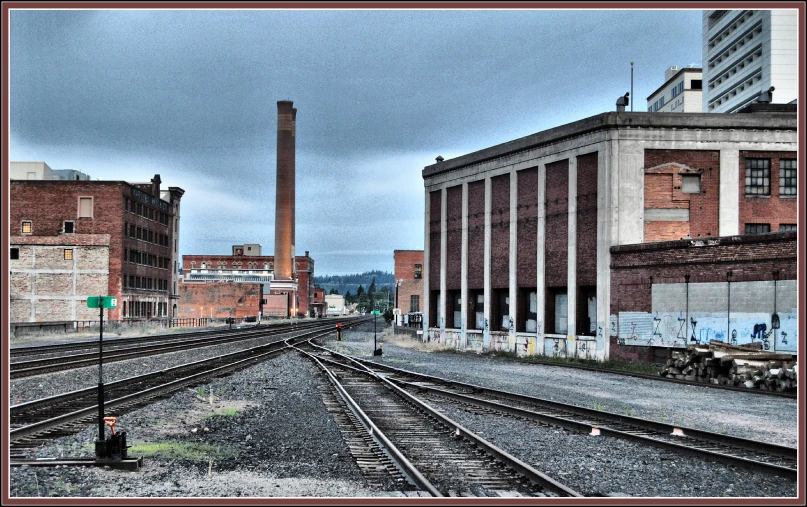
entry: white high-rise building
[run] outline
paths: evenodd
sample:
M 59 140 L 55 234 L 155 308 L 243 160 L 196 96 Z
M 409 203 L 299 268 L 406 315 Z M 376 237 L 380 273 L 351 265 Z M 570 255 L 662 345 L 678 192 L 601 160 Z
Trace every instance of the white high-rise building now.
M 794 9 L 777 10 L 703 10 L 702 68 L 703 76 L 703 112 L 734 112 L 758 100 L 761 94 L 773 88 L 771 103 L 788 103 L 797 99 L 798 93 L 798 11 Z

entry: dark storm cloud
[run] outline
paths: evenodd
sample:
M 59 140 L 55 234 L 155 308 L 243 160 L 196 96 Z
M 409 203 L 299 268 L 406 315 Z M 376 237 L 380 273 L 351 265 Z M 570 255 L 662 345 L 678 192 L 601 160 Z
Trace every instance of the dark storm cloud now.
M 393 248 L 422 248 L 423 189 L 420 171 L 438 155 L 455 156 L 609 110 L 630 85 L 630 60 L 636 61 L 636 97 L 645 97 L 663 82 L 663 70 L 670 65 L 700 64 L 700 11 L 338 11 L 189 11 L 116 10 L 112 11 L 11 11 L 11 159 L 46 160 L 53 168 L 73 167 L 101 178 L 141 181 L 160 171 L 164 182 L 187 189 L 181 253 L 228 252 L 228 243 L 256 241 L 272 252 L 277 100 L 292 99 L 297 109 L 298 247 L 313 252 L 390 249 L 389 261 L 379 268 L 391 269 Z M 358 219 L 382 237 L 334 235 L 335 244 L 323 242 L 345 221 Z M 252 224 L 253 229 L 239 229 L 233 224 Z M 329 265 L 326 259 L 319 258 L 318 269 Z M 384 238 L 390 229 L 401 233 Z M 635 110 L 645 109 L 640 99 Z

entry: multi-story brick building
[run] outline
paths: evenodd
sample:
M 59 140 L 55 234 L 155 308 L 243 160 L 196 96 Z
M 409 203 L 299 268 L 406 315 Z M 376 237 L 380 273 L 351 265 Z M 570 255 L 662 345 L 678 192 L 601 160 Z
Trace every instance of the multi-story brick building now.
M 96 278 L 94 283 L 77 285 L 74 299 L 80 302 L 93 295 L 110 295 L 118 297 L 118 307 L 109 311 L 108 319 L 143 318 L 171 316 L 176 312 L 180 199 L 185 191 L 175 186 L 161 192 L 159 174 L 148 183 L 134 184 L 121 181 L 65 180 L 12 180 L 10 186 L 10 236 L 23 238 L 10 246 L 23 252 L 30 245 L 53 245 L 65 249 L 74 244 L 78 247 L 72 254 L 84 256 L 88 244 L 104 244 L 108 250 L 108 259 L 98 265 L 108 272 L 105 279 Z M 32 302 L 63 295 L 60 288 L 52 294 L 38 284 L 29 295 Z M 63 312 L 50 313 L 32 309 L 31 318 L 46 321 L 64 318 Z M 88 267 L 76 265 L 77 275 Z M 12 300 L 25 294 L 12 292 Z
M 424 338 L 460 347 L 513 350 L 528 354 L 568 354 L 601 359 L 611 357 L 611 342 L 621 331 L 612 312 L 615 296 L 625 291 L 613 282 L 612 249 L 620 246 L 681 239 L 704 241 L 747 233 L 794 230 L 796 226 L 797 119 L 795 105 L 754 104 L 744 112 L 731 114 L 685 113 L 652 114 L 621 111 L 601 114 L 450 160 L 441 159 L 422 170 L 425 186 Z M 796 270 L 778 267 L 782 281 Z M 779 290 L 787 291 L 796 286 L 783 284 Z M 762 282 L 774 274 L 758 274 Z M 768 315 L 769 330 L 774 316 Z
M 274 279 L 275 257 L 262 255 L 262 248 L 260 244 L 233 245 L 231 255 L 183 255 L 182 260 L 183 281 L 190 283 L 201 281 L 230 281 L 238 283 L 262 283 L 268 296 L 280 294 L 271 286 Z M 304 256 L 295 256 L 294 275 L 296 280 L 297 290 L 294 294 L 289 293 L 284 313 L 288 315 L 309 316 L 314 314 L 313 284 L 314 272 L 314 261 L 307 250 Z M 273 303 L 273 314 L 277 314 L 277 304 Z
M 400 325 L 409 322 L 409 314 L 422 312 L 421 299 L 423 292 L 423 274 L 424 250 L 394 250 L 394 273 L 396 288 L 395 301 L 396 315 L 396 324 Z

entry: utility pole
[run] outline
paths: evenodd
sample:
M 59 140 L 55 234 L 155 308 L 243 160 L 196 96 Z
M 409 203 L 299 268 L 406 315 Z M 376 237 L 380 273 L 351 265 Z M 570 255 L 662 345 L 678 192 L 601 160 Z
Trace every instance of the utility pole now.
M 633 112 L 633 104 L 635 97 L 634 93 L 633 92 L 633 82 L 634 66 L 634 62 L 632 61 L 630 62 L 631 66 L 631 98 L 632 96 L 631 103 L 631 112 Z

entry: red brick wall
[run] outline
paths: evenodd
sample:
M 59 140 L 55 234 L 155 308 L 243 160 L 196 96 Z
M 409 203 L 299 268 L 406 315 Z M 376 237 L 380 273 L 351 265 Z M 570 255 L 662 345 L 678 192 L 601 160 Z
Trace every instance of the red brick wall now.
M 598 170 L 598 152 L 577 157 L 577 183 L 576 262 L 577 286 L 596 286 L 597 274 L 597 192 Z
M 260 284 L 214 282 L 205 284 L 185 283 L 179 284 L 178 288 L 180 296 L 178 308 L 178 318 L 188 318 L 211 317 L 211 307 L 213 318 L 256 316 L 258 315 L 261 296 Z
M 168 301 L 171 273 L 170 269 L 134 264 L 124 261 L 125 250 L 133 248 L 141 252 L 169 258 L 168 267 L 173 265 L 172 250 L 153 243 L 124 237 L 124 222 L 134 223 L 163 234 L 169 234 L 169 228 L 154 220 L 146 219 L 124 211 L 124 197 L 130 197 L 130 184 L 119 181 L 91 181 L 15 180 L 10 183 L 10 231 L 15 235 L 21 232 L 20 225 L 23 220 L 32 220 L 32 235 L 43 236 L 56 236 L 62 233 L 64 220 L 75 220 L 75 234 L 110 234 L 109 257 L 109 273 L 107 295 L 117 296 L 121 301 L 128 300 Z M 169 290 L 123 288 L 122 277 L 131 275 L 158 280 L 169 280 Z M 78 197 L 93 197 L 93 218 L 78 218 Z M 109 310 L 108 319 L 113 320 L 122 319 L 122 304 L 120 308 Z M 169 209 L 169 224 L 174 221 Z
M 656 283 L 686 282 L 685 275 L 690 275 L 689 283 L 723 282 L 727 280 L 726 273 L 731 269 L 733 282 L 746 281 L 772 281 L 774 271 L 779 270 L 779 280 L 796 280 L 796 260 L 797 244 L 795 232 L 773 234 L 731 236 L 699 240 L 684 240 L 611 247 L 611 291 L 610 312 L 612 316 L 625 311 L 652 312 L 652 293 L 651 276 Z M 653 360 L 654 352 L 651 347 L 619 346 L 615 337 L 611 337 L 611 357 L 649 362 Z
M 491 222 L 491 289 L 505 289 L 509 287 L 509 253 L 510 231 L 510 174 L 506 174 L 491 178 L 492 189 Z
M 414 268 L 415 264 L 424 265 L 424 250 L 394 250 L 394 272 L 395 280 L 404 280 L 398 290 L 398 306 L 404 314 L 413 311 L 410 306 L 411 296 L 416 294 L 420 299 L 420 306 L 419 311 L 424 312 L 423 303 L 423 277 L 415 279 L 415 272 Z
M 793 197 L 780 197 L 780 183 L 779 172 L 781 159 L 796 159 L 796 152 L 771 152 L 741 151 L 739 164 L 740 176 L 740 188 L 739 233 L 744 234 L 746 223 L 768 223 L 772 232 L 778 231 L 780 224 L 797 224 L 797 199 Z M 765 158 L 770 159 L 770 180 L 771 188 L 769 197 L 753 197 L 745 195 L 745 176 L 746 158 Z M 799 179 L 803 179 L 804 171 L 800 167 L 798 171 Z
M 461 286 L 462 242 L 462 185 L 447 188 L 447 241 L 446 264 L 446 286 L 447 290 L 460 290 Z
M 536 267 L 537 251 L 537 213 L 538 207 L 537 196 L 538 174 L 537 167 L 517 172 L 517 215 L 518 219 L 517 226 L 517 287 L 526 287 L 534 289 L 537 283 L 537 271 Z M 519 309 L 525 305 L 521 304 Z
M 430 204 L 429 239 L 430 254 L 429 261 L 429 290 L 440 290 L 440 284 L 441 246 L 441 190 L 434 191 L 429 194 Z
M 485 180 L 468 183 L 468 274 L 467 272 L 469 290 L 482 290 L 484 286 L 484 241 L 485 211 Z
M 545 282 L 547 287 L 566 287 L 568 280 L 567 276 L 568 267 L 568 160 L 564 160 L 546 165 L 546 182 L 545 261 Z
M 719 151 L 695 150 L 645 150 L 645 166 L 646 170 L 644 191 L 645 199 L 644 208 L 689 209 L 689 222 L 654 221 L 645 223 L 644 228 L 645 242 L 662 241 L 686 238 L 713 237 L 719 235 L 719 176 L 720 170 Z M 686 172 L 701 174 L 701 193 L 685 194 L 681 191 L 682 177 L 680 173 L 682 169 Z M 658 167 L 667 164 L 679 164 L 687 168 L 674 165 Z

